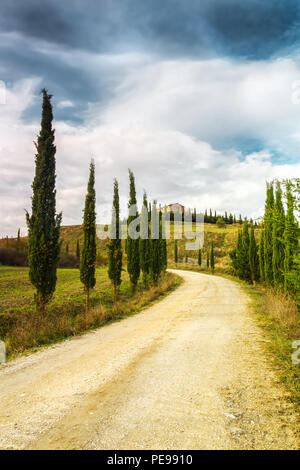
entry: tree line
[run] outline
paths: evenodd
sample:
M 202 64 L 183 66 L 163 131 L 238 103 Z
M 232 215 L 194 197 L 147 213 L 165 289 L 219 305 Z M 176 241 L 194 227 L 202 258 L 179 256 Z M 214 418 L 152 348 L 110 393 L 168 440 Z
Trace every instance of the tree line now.
M 254 283 L 258 281 L 284 289 L 288 293 L 299 295 L 300 287 L 300 264 L 299 241 L 299 226 L 296 215 L 299 210 L 299 179 L 294 180 L 276 181 L 267 183 L 265 209 L 260 227 L 260 238 L 258 244 L 255 238 L 253 222 L 245 220 L 242 228 L 239 232 L 236 248 L 230 254 L 234 271 L 239 278 Z
M 28 254 L 29 278 L 36 290 L 35 299 L 37 310 L 44 313 L 47 304 L 52 298 L 56 288 L 58 264 L 62 241 L 59 241 L 62 213 L 56 214 L 56 191 L 55 187 L 56 173 L 56 168 L 54 136 L 55 132 L 52 126 L 53 116 L 51 100 L 52 96 L 43 88 L 43 97 L 41 127 L 39 135 L 36 143 L 35 174 L 32 186 L 33 191 L 31 215 L 26 211 L 26 218 L 28 229 Z M 144 287 L 150 282 L 157 283 L 161 275 L 167 270 L 167 245 L 163 235 L 162 212 L 157 210 L 155 200 L 152 206 L 151 223 L 149 227 L 150 215 L 148 209 L 147 195 L 144 193 L 140 221 L 140 238 L 130 237 L 129 229 L 125 243 L 127 259 L 127 269 L 133 294 L 136 288 L 142 271 Z M 80 278 L 86 294 L 86 312 L 90 304 L 90 291 L 95 287 L 96 279 L 95 271 L 97 250 L 96 241 L 96 202 L 95 179 L 95 165 L 92 159 L 90 164 L 89 175 L 83 218 L 83 245 L 81 251 L 77 240 L 76 249 L 76 254 L 80 261 Z M 115 228 L 114 236 L 110 238 L 107 248 L 108 252 L 108 275 L 112 283 L 115 302 L 117 300 L 122 277 L 123 265 L 123 254 L 120 229 L 119 183 L 115 178 L 113 190 L 112 222 L 110 226 Z M 139 214 L 131 215 L 130 208 L 137 205 L 134 174 L 129 169 L 129 201 L 128 205 L 129 213 L 127 227 Z M 156 237 L 151 237 L 153 231 L 160 234 Z

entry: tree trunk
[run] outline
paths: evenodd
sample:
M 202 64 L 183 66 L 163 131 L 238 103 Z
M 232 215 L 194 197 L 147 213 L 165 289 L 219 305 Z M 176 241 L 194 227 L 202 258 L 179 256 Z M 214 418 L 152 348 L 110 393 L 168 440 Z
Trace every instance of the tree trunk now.
M 90 296 L 90 292 L 89 288 L 87 288 L 86 297 L 86 314 L 88 314 L 90 301 L 89 296 Z

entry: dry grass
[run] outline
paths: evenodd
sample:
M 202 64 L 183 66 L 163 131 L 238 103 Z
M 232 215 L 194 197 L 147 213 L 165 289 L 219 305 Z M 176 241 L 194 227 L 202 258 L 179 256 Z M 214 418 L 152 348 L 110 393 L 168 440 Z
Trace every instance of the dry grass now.
M 34 349 L 42 345 L 50 344 L 64 339 L 68 337 L 80 334 L 90 329 L 99 327 L 110 321 L 119 320 L 132 314 L 136 313 L 175 287 L 180 283 L 180 278 L 174 274 L 166 273 L 157 286 L 151 286 L 147 289 L 143 289 L 140 284 L 134 296 L 121 294 L 119 302 L 115 304 L 111 301 L 111 295 L 110 291 L 104 291 L 102 297 L 101 303 L 95 306 L 86 314 L 84 310 L 84 302 L 80 308 L 74 308 L 72 302 L 65 301 L 59 305 L 55 305 L 48 309 L 46 316 L 42 316 L 33 311 L 26 311 L 18 312 L 13 315 L 13 321 L 8 329 L 5 339 L 8 356 L 14 356 L 26 350 Z M 129 291 L 129 286 L 126 286 L 126 291 Z
M 268 316 L 272 320 L 278 323 L 285 331 L 288 337 L 298 339 L 300 338 L 300 315 L 297 308 L 295 300 L 293 298 L 282 291 L 274 288 L 269 288 L 264 290 L 264 294 L 262 298 L 262 313 Z

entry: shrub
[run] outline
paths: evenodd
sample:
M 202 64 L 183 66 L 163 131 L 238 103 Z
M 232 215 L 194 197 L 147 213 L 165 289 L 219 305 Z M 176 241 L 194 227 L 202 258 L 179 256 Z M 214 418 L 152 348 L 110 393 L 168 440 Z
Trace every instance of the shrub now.
M 13 266 L 19 266 L 21 267 L 28 266 L 27 257 L 27 253 L 21 252 L 14 249 L 8 248 L 0 248 L 0 265 Z
M 68 253 L 61 253 L 60 255 L 58 267 L 61 268 L 79 268 L 80 261 L 79 260 L 76 256 Z

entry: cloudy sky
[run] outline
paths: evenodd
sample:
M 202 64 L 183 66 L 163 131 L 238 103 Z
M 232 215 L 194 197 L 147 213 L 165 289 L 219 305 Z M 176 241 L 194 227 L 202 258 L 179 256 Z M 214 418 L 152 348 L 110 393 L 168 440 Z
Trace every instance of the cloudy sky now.
M 300 66 L 299 57 L 300 35 L 300 4 L 297 0 L 48 0 L 0 0 L 0 175 L 0 235 L 15 235 L 19 226 L 25 234 L 24 209 L 30 209 L 31 185 L 34 172 L 34 141 L 39 131 L 41 100 L 40 89 L 45 86 L 53 95 L 57 151 L 57 207 L 63 211 L 63 224 L 79 224 L 81 220 L 90 158 L 94 157 L 96 164 L 98 221 L 109 220 L 113 176 L 118 177 L 124 216 L 128 191 L 128 167 L 135 172 L 139 199 L 144 189 L 163 204 L 177 202 L 202 210 L 206 208 L 257 217 L 263 212 L 265 181 L 277 177 L 291 177 L 300 175 Z

